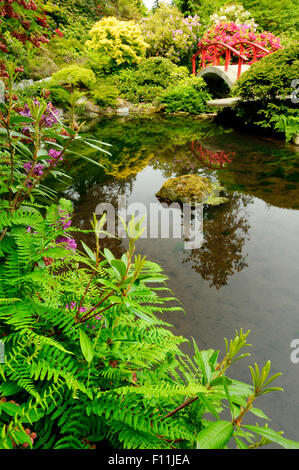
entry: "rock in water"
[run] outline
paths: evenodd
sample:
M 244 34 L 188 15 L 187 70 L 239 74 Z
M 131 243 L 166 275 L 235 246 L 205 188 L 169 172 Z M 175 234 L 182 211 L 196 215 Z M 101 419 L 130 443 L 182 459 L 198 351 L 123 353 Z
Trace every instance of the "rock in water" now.
M 219 197 L 219 193 L 223 188 L 216 183 L 212 182 L 207 178 L 196 175 L 184 175 L 179 177 L 169 179 L 165 181 L 161 188 L 156 194 L 157 198 L 166 199 L 175 202 L 197 204 L 201 203 L 213 205 L 217 205 L 227 201 L 227 198 Z

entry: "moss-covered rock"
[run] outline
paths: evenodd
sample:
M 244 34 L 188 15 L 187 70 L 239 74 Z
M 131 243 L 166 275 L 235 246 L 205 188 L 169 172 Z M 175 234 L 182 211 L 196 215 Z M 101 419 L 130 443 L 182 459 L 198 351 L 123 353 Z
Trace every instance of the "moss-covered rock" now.
M 165 181 L 161 188 L 155 195 L 159 198 L 176 202 L 196 204 L 203 203 L 213 205 L 217 205 L 227 201 L 227 199 L 219 196 L 219 193 L 223 188 L 216 183 L 211 182 L 209 179 L 196 175 L 185 175 L 178 177 L 169 179 Z

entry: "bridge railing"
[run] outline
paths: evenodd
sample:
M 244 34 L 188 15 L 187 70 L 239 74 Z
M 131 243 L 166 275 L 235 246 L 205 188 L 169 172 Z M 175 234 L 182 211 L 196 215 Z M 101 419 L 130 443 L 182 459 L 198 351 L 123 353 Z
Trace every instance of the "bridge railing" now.
M 207 60 L 211 61 L 211 54 L 212 56 L 212 65 L 219 66 L 221 56 L 225 54 L 224 70 L 227 71 L 232 59 L 232 55 L 238 57 L 238 66 L 237 79 L 240 77 L 243 63 L 254 63 L 258 58 L 258 52 L 262 53 L 262 55 L 266 55 L 270 53 L 269 50 L 257 44 L 250 41 L 239 41 L 231 45 L 219 41 L 213 43 L 207 44 L 201 47 L 192 57 L 192 70 L 194 75 L 196 75 L 196 60 L 200 55 L 201 63 L 201 69 L 205 69 Z M 244 53 L 246 47 L 252 48 L 252 53 L 253 57 L 250 62 L 249 59 Z M 235 48 L 239 45 L 239 49 Z

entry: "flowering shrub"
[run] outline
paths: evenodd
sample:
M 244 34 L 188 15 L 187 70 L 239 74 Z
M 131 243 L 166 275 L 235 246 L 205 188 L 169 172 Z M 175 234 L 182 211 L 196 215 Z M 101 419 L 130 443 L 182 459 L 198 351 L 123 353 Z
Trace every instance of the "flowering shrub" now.
M 0 24 L 0 50 L 3 52 L 8 52 L 3 35 L 4 32 L 8 30 L 11 31 L 12 36 L 16 38 L 24 44 L 28 41 L 38 47 L 43 43 L 45 43 L 49 40 L 42 31 L 42 28 L 47 28 L 48 26 L 45 16 L 45 12 L 42 11 L 40 1 L 38 0 L 17 0 L 13 1 L 9 0 L 5 2 L 1 2 L 0 9 L 0 15 L 1 19 Z
M 210 16 L 210 25 L 215 25 L 221 23 L 234 23 L 238 25 L 241 24 L 250 26 L 252 30 L 256 30 L 258 26 L 255 21 L 251 16 L 250 12 L 244 9 L 243 5 L 239 4 L 234 4 L 232 5 L 228 5 L 221 7 L 219 11 Z
M 169 59 L 174 63 L 187 65 L 190 64 L 190 58 L 197 48 L 197 43 L 201 34 L 201 24 L 197 15 L 184 18 L 183 14 L 175 7 L 171 7 L 163 3 L 154 13 L 149 16 L 142 19 L 141 24 L 141 28 L 145 40 L 150 46 L 147 52 L 147 56 L 162 56 Z
M 20 59 L 27 60 L 24 44 L 30 43 L 38 48 L 49 42 L 51 34 L 51 29 L 48 23 L 46 15 L 45 7 L 40 0 L 8 0 L 0 2 L 0 76 L 8 77 L 3 60 L 7 53 Z M 52 35 L 62 35 L 60 30 L 56 28 Z
M 114 17 L 107 17 L 109 18 L 104 18 L 95 24 L 89 33 L 91 39 L 86 42 L 88 48 L 97 52 L 99 56 L 103 55 L 109 57 L 112 66 L 131 65 L 138 64 L 145 55 L 146 50 L 148 46 L 144 40 L 139 26 L 133 21 L 121 21 Z
M 217 24 L 208 30 L 201 39 L 198 45 L 199 48 L 205 45 L 215 42 L 222 42 L 230 45 L 234 47 L 238 50 L 240 45 L 235 46 L 235 44 L 243 40 L 253 42 L 265 48 L 271 52 L 273 52 L 281 48 L 280 39 L 269 32 L 265 31 L 261 33 L 255 32 L 251 25 L 243 24 L 237 24 L 232 22 L 228 23 L 222 23 Z M 249 59 L 252 59 L 253 49 L 249 46 L 244 46 L 243 54 Z M 207 65 L 213 61 L 213 48 L 209 48 L 207 54 L 206 61 Z M 257 51 L 257 59 L 264 57 L 268 53 L 261 51 Z M 252 62 L 249 60 L 248 65 Z

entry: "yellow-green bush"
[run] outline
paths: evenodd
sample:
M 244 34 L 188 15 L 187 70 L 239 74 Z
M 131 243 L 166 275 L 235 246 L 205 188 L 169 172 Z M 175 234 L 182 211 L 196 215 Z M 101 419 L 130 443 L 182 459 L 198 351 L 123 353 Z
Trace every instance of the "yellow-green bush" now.
M 94 72 L 87 68 L 81 67 L 76 64 L 73 64 L 60 70 L 52 76 L 51 85 L 62 85 L 67 86 L 78 87 L 83 86 L 87 88 L 90 88 L 94 86 L 96 82 L 96 78 Z
M 114 17 L 108 17 L 102 19 L 94 25 L 89 34 L 90 34 L 91 39 L 86 42 L 87 47 L 91 50 L 97 51 L 100 55 L 109 56 L 112 66 L 131 65 L 139 63 L 145 55 L 148 45 L 144 40 L 139 26 L 133 21 L 121 21 Z
M 116 100 L 119 95 L 119 90 L 111 81 L 107 80 L 101 80 L 97 82 L 95 87 L 91 93 L 93 100 L 97 105 L 104 107 L 108 106 L 115 107 L 116 103 Z

